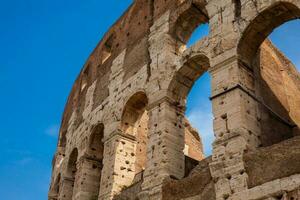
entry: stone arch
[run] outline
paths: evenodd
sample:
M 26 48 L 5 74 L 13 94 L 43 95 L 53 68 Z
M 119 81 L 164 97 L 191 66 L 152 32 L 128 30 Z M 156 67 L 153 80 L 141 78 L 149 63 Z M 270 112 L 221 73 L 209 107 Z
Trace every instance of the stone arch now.
M 203 1 L 194 2 L 190 1 L 187 1 L 177 9 L 171 19 L 171 34 L 179 41 L 183 44 L 186 44 L 193 32 L 199 25 L 204 24 L 209 22 L 208 11 L 207 13 L 206 7 L 205 9 L 206 3 Z
M 176 102 L 177 106 L 177 115 L 182 117 L 178 118 L 176 122 L 178 124 L 182 124 L 184 128 L 182 129 L 177 129 L 182 133 L 176 133 L 183 136 L 182 140 L 183 139 L 185 147 L 183 151 L 185 158 L 185 175 L 188 175 L 195 165 L 190 163 L 198 163 L 197 161 L 204 159 L 203 146 L 202 140 L 198 132 L 194 129 L 185 115 L 187 99 L 189 93 L 197 79 L 198 79 L 206 72 L 207 72 L 210 66 L 210 61 L 206 53 L 202 52 L 198 52 L 196 53 L 192 53 L 188 56 L 185 56 L 182 61 L 182 65 L 175 73 L 169 85 L 168 90 L 168 95 L 172 100 Z M 189 141 L 191 137 L 194 142 L 192 145 Z
M 80 191 L 84 193 L 89 193 L 86 195 L 88 195 L 90 199 L 98 199 L 99 197 L 100 186 L 102 169 L 103 167 L 103 161 L 104 145 L 103 141 L 104 131 L 104 126 L 102 123 L 98 123 L 100 124 L 97 124 L 92 128 L 91 133 L 88 140 L 87 148 L 85 154 L 86 155 L 81 158 L 81 167 L 80 172 L 81 176 L 80 178 L 82 186 L 80 186 Z
M 103 152 L 104 148 L 103 143 L 104 129 L 104 125 L 101 123 L 99 123 L 92 128 L 91 134 L 88 141 L 88 148 L 87 152 L 88 156 L 95 160 L 100 161 L 103 159 Z
M 177 101 L 181 105 L 185 105 L 185 100 L 187 96 L 195 81 L 204 73 L 208 70 L 210 66 L 210 62 L 208 57 L 207 57 L 205 53 L 199 53 L 190 57 L 184 58 L 184 60 L 183 64 L 176 72 L 173 77 L 171 82 L 170 83 L 168 91 L 169 92 L 171 97 Z
M 78 169 L 77 167 L 78 157 L 78 149 L 76 148 L 74 148 L 69 156 L 68 162 L 67 163 L 65 176 L 63 184 L 63 190 L 61 194 L 59 195 L 65 200 L 72 200 L 75 194 L 74 188 L 75 188 L 74 186 L 76 182 L 76 178 Z
M 144 92 L 140 91 L 130 97 L 126 103 L 123 111 L 121 123 L 121 129 L 123 134 L 131 136 L 135 138 L 136 142 L 136 147 L 135 152 L 131 155 L 135 155 L 135 175 L 143 171 L 146 165 L 147 156 L 148 128 L 148 113 L 146 109 L 148 102 L 148 98 Z
M 249 66 L 251 66 L 251 62 L 253 61 L 259 47 L 262 43 L 270 34 L 273 30 L 281 25 L 286 22 L 291 20 L 300 18 L 300 8 L 297 6 L 295 4 L 283 1 L 278 1 L 280 2 L 275 3 L 261 12 L 255 17 L 251 21 L 249 25 L 245 29 L 242 34 L 242 36 L 238 44 L 237 49 L 237 53 L 239 57 L 243 62 Z
M 74 148 L 71 153 L 68 160 L 67 167 L 66 175 L 70 178 L 75 178 L 75 176 L 77 169 L 76 165 L 78 158 L 78 149 L 76 148 Z
M 266 63 L 267 57 L 263 58 L 262 55 L 267 56 L 272 52 L 277 57 L 281 57 L 287 60 L 281 53 L 267 38 L 272 32 L 275 29 L 286 22 L 300 18 L 300 8 L 291 2 L 283 1 L 279 1 L 274 3 L 256 15 L 242 33 L 241 39 L 239 41 L 237 47 L 237 53 L 239 60 L 239 66 L 247 69 L 251 82 L 253 86 L 250 89 L 249 96 L 254 99 L 257 104 L 256 108 L 258 123 L 257 133 L 259 142 L 258 146 L 269 146 L 289 138 L 299 132 L 299 124 L 297 125 L 290 115 L 291 111 L 288 103 L 285 99 L 286 92 L 282 93 L 281 90 L 285 83 L 281 80 L 282 84 L 275 83 L 274 80 L 278 82 L 277 77 L 281 72 L 273 66 L 277 66 L 273 64 L 274 58 L 268 59 L 270 63 Z M 263 68 L 274 67 L 268 72 Z M 273 74 L 266 76 L 271 71 Z

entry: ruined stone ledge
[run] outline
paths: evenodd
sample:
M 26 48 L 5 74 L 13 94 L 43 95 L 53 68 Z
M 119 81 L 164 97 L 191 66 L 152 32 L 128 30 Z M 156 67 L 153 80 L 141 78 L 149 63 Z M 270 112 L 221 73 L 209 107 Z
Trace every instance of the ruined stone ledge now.
M 298 136 L 274 145 L 270 146 L 271 147 L 260 148 L 255 151 L 250 151 L 244 155 L 244 159 L 246 171 L 249 177 L 248 184 L 249 188 L 266 183 L 270 181 L 300 173 L 300 137 Z

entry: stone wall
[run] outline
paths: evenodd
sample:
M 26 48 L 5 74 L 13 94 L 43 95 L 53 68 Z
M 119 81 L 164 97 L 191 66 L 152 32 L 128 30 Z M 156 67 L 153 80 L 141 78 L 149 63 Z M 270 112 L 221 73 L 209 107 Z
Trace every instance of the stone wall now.
M 110 199 L 119 194 L 142 200 L 177 199 L 216 199 L 251 200 L 297 198 L 300 181 L 297 163 L 288 163 L 291 167 L 283 166 L 278 169 L 274 160 L 293 161 L 289 147 L 297 152 L 298 144 L 292 137 L 299 135 L 299 84 L 299 74 L 290 61 L 269 42 L 263 43 L 274 29 L 283 23 L 300 17 L 300 0 L 283 1 L 279 0 L 136 0 L 108 31 L 91 54 L 75 82 L 68 98 L 62 120 L 58 145 L 53 161 L 53 168 L 49 196 L 51 200 L 73 200 Z M 212 159 L 201 161 L 207 163 L 195 176 L 187 175 L 191 165 L 186 165 L 187 156 L 199 160 L 203 159 L 201 140 L 185 120 L 186 98 L 194 83 L 207 70 L 211 75 L 214 138 Z M 210 28 L 209 34 L 187 49 L 186 44 L 195 28 L 207 22 Z M 95 127 L 101 127 L 101 139 L 97 140 L 102 148 L 95 148 L 93 142 Z M 260 163 L 277 174 L 265 173 L 256 169 L 256 163 Z M 272 155 L 275 160 L 267 159 L 269 167 L 260 156 Z M 90 151 L 102 156 L 91 157 Z M 275 153 L 288 154 L 283 158 Z M 259 175 L 261 179 L 253 180 Z
M 250 188 L 278 179 L 291 176 L 292 175 L 300 173 L 300 149 L 299 145 L 300 139 L 299 137 L 294 137 L 294 138 L 287 140 L 272 146 L 258 149 L 258 150 L 247 152 L 244 157 L 246 172 L 248 175 L 248 184 L 249 188 Z
M 176 180 L 168 179 L 164 181 L 163 187 L 162 194 L 162 199 L 167 200 L 173 200 L 188 199 L 192 198 L 202 200 L 216 200 L 215 194 L 215 190 L 212 178 L 210 173 L 209 166 L 209 162 L 211 158 L 207 158 L 209 159 L 202 160 L 193 170 L 187 177 L 180 180 Z

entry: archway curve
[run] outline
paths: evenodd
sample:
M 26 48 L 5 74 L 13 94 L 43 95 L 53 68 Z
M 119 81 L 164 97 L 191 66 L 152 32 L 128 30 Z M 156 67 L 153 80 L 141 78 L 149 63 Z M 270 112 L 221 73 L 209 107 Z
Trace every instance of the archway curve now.
M 66 175 L 69 178 L 73 178 L 71 179 L 75 178 L 75 175 L 77 170 L 77 166 L 76 166 L 78 159 L 78 149 L 76 148 L 74 148 L 70 154 L 68 160 L 67 164 Z
M 102 163 L 104 149 L 104 145 L 103 141 L 104 135 L 104 125 L 103 123 L 99 123 L 95 125 L 94 125 L 91 130 L 87 143 L 87 148 L 86 152 L 87 156 L 98 161 L 101 161 Z
M 209 22 L 208 12 L 205 7 L 207 3 L 205 2 L 207 1 L 185 1 L 173 14 L 172 12 L 171 21 L 170 32 L 173 37 L 183 44 L 186 44 L 189 39 L 196 28 L 202 24 L 210 23 Z
M 207 72 L 210 67 L 210 59 L 206 52 L 199 50 L 197 51 L 193 51 L 182 57 L 181 66 L 177 69 L 172 78 L 168 87 L 168 95 L 176 104 L 176 114 L 182 118 L 175 123 L 183 124 L 184 129 L 179 130 L 183 136 L 185 146 L 183 151 L 186 161 L 190 159 L 197 161 L 199 161 L 205 158 L 203 146 L 211 146 L 206 138 L 203 142 L 204 134 L 210 134 L 205 130 L 196 125 L 201 122 L 199 117 L 195 120 L 190 121 L 191 119 L 189 113 L 187 113 L 187 107 L 192 108 L 193 106 L 188 104 L 188 97 L 193 87 L 200 78 Z M 190 172 L 195 166 L 185 163 L 185 175 L 189 174 Z M 201 94 L 206 96 L 206 94 L 201 88 L 201 86 L 197 92 Z M 197 110 L 197 114 L 204 116 L 204 113 L 200 112 L 194 106 L 194 110 Z M 191 137 L 191 132 L 194 142 L 192 145 L 189 141 Z M 207 96 L 207 99 L 209 102 L 209 96 Z M 211 84 L 210 82 L 204 83 L 207 84 Z
M 187 96 L 194 84 L 196 80 L 210 68 L 210 61 L 208 56 L 203 52 L 199 52 L 196 54 L 194 54 L 190 57 L 185 58 L 185 59 L 182 66 L 177 70 L 172 79 L 168 88 L 169 95 L 176 101 L 180 103 L 180 105 L 185 105 L 185 101 Z
M 126 102 L 123 109 L 121 123 L 121 130 L 126 134 L 134 135 L 134 133 L 130 130 L 130 127 L 135 126 L 135 124 L 139 119 L 141 116 L 145 111 L 149 100 L 145 92 L 141 91 L 138 91 L 129 97 L 129 98 Z
M 288 85 L 287 81 L 290 80 L 286 75 L 284 79 L 282 76 L 284 69 L 279 66 L 286 62 L 279 59 L 277 55 L 282 54 L 278 50 L 270 41 L 266 40 L 273 31 L 285 23 L 296 19 L 300 19 L 300 2 L 292 0 L 289 1 L 270 1 L 267 6 L 261 2 L 258 2 L 260 6 L 266 6 L 264 9 L 258 8 L 259 12 L 250 20 L 248 25 L 242 33 L 241 37 L 237 45 L 237 53 L 238 57 L 241 62 L 240 65 L 246 66 L 249 70 L 247 70 L 253 84 L 252 90 L 254 93 L 257 103 L 257 110 L 259 122 L 258 134 L 259 136 L 257 146 L 261 147 L 273 145 L 294 136 L 297 128 L 293 117 L 295 108 L 291 109 L 289 102 L 294 101 L 294 99 L 289 97 L 289 101 L 284 100 L 288 98 L 288 94 L 286 90 Z M 276 59 L 276 62 L 272 62 L 272 59 Z M 270 58 L 267 63 L 266 58 Z
M 149 119 L 147 110 L 148 102 L 148 98 L 145 92 L 139 91 L 129 97 L 123 109 L 122 117 L 121 122 L 121 130 L 123 134 L 131 136 L 134 138 L 134 143 L 135 143 L 133 151 L 132 150 L 131 155 L 134 159 L 134 169 L 135 175 L 141 173 L 146 168 L 147 156 L 148 134 L 148 123 Z
M 288 21 L 300 18 L 300 10 L 299 6 L 289 2 L 284 1 L 280 1 L 272 5 L 265 9 L 253 18 L 250 23 L 245 29 L 242 34 L 242 36 L 239 41 L 237 47 L 237 53 L 240 60 L 249 67 L 251 67 L 254 58 L 259 48 L 262 43 L 272 32 L 276 28 Z

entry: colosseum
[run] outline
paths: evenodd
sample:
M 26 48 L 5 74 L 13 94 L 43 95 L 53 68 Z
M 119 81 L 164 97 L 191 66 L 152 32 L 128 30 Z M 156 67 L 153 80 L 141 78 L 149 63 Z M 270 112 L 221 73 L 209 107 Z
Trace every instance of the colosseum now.
M 300 75 L 294 65 L 267 39 L 271 32 L 285 22 L 300 18 L 300 0 L 135 0 L 123 15 L 109 30 L 91 54 L 75 82 L 68 99 L 62 120 L 57 148 L 54 156 L 51 183 L 48 196 L 48 200 L 242 200 L 300 200 Z M 211 99 L 213 114 L 213 126 L 215 139 L 212 145 L 212 156 L 204 157 L 201 138 L 185 116 L 187 95 L 196 80 L 206 72 L 211 75 Z M 186 45 L 195 29 L 204 24 L 209 24 L 209 34 L 189 47 Z

